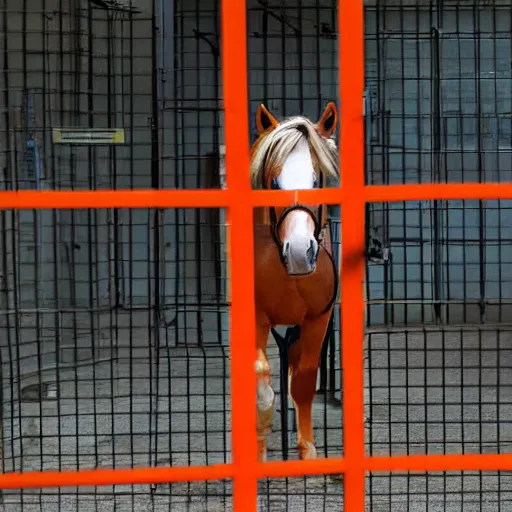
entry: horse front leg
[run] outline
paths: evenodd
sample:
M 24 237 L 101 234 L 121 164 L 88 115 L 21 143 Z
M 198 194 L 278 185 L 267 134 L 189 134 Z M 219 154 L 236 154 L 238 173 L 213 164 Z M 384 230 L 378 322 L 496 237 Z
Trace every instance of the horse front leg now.
M 274 404 L 275 395 L 271 384 L 271 371 L 266 352 L 270 327 L 269 325 L 258 325 L 256 328 L 256 357 L 255 366 L 257 385 L 257 424 L 258 458 L 260 462 L 266 461 L 267 453 L 267 436 L 271 432 L 273 424 Z
M 312 414 L 312 406 L 316 391 L 316 384 L 321 350 L 332 309 L 318 318 L 305 320 L 301 326 L 301 338 L 290 348 L 289 361 L 290 391 L 296 411 L 297 429 L 298 438 L 297 443 L 300 459 L 307 459 L 316 458 L 317 453 L 314 440 Z

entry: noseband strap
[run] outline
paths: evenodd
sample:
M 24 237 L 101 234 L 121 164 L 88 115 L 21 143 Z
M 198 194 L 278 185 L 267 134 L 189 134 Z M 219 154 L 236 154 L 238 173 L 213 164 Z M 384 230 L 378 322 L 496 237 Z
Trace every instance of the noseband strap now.
M 281 226 L 287 215 L 293 211 L 301 210 L 309 214 L 313 221 L 315 226 L 314 233 L 314 238 L 320 246 L 320 237 L 323 227 L 322 223 L 323 213 L 323 205 L 319 205 L 317 213 L 310 207 L 304 204 L 296 204 L 285 208 L 278 220 L 276 210 L 274 207 L 270 207 L 271 235 L 279 250 L 281 259 L 284 264 L 283 247 L 279 233 Z M 270 188 L 273 190 L 280 190 L 279 184 L 278 184 L 276 179 L 271 180 Z M 320 173 L 319 188 L 323 188 L 323 175 Z

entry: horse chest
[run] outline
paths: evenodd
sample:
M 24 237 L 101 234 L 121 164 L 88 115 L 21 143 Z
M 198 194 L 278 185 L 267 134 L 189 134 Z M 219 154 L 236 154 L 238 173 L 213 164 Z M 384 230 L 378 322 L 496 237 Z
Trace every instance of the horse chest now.
M 318 268 L 314 275 L 303 277 L 289 277 L 279 263 L 271 265 L 265 264 L 255 265 L 255 286 L 256 304 L 258 311 L 264 312 L 273 325 L 290 325 L 301 324 L 305 317 L 321 315 L 330 297 L 331 290 L 326 290 L 322 284 L 325 280 L 323 268 Z
M 306 317 L 315 317 L 323 314 L 332 297 L 334 282 L 334 276 L 331 262 L 327 254 L 323 251 L 319 254 L 316 271 L 312 275 L 297 277 L 289 276 L 280 259 L 277 248 L 268 234 L 268 229 L 255 229 L 255 236 L 254 268 L 255 272 L 255 298 L 257 313 L 263 313 L 273 325 L 292 325 L 301 324 Z

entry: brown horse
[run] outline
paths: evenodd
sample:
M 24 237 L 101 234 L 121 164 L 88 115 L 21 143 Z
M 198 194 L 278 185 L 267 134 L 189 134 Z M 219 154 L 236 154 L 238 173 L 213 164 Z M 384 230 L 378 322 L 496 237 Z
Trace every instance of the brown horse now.
M 316 458 L 312 420 L 312 404 L 315 394 L 320 352 L 337 293 L 338 283 L 334 261 L 324 242 L 327 219 L 325 204 L 313 207 L 297 204 L 286 208 L 256 208 L 254 219 L 256 330 L 257 418 L 258 455 L 260 461 L 266 460 L 267 437 L 272 428 L 274 407 L 274 393 L 271 382 L 271 374 L 266 352 L 270 329 L 277 325 L 300 325 L 300 338 L 289 350 L 289 389 L 295 406 L 298 432 L 298 451 L 302 459 Z M 280 189 L 295 190 L 322 187 L 329 178 L 339 179 L 338 151 L 331 137 L 337 127 L 337 111 L 334 104 L 330 102 L 317 124 L 302 116 L 289 118 L 280 123 L 261 104 L 257 112 L 256 121 L 258 137 L 251 149 L 251 186 L 256 189 Z

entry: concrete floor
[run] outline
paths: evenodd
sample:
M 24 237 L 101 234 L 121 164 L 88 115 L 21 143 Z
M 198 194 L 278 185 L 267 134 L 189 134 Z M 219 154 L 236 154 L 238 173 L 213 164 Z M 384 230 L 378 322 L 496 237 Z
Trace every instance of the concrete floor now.
M 34 335 L 27 319 L 18 351 L 9 350 L 4 340 L 2 348 L 4 471 L 66 469 L 160 465 L 212 464 L 230 460 L 229 355 L 226 347 L 193 348 L 147 348 L 147 317 L 139 312 L 133 318 L 132 336 L 128 336 L 127 317 L 120 320 L 114 346 L 106 333 L 96 353 L 98 361 L 94 364 L 86 359 L 55 372 L 55 350 L 51 351 L 51 329 L 43 337 Z M 368 452 L 377 455 L 411 453 L 512 452 L 512 331 L 464 329 L 441 332 L 437 330 L 369 334 L 366 358 L 366 407 Z M 153 491 L 146 485 L 90 489 L 32 490 L 4 493 L 0 511 L 11 512 L 107 512 L 136 510 L 141 512 L 186 511 L 231 511 L 231 482 L 196 482 L 189 484 L 158 485 Z M 512 476 L 505 474 L 455 474 L 445 475 L 373 475 L 367 482 L 367 510 L 376 512 L 499 511 L 512 510 Z M 328 511 L 343 510 L 342 483 L 328 476 L 259 482 L 259 511 Z M 342 453 L 341 407 L 319 395 L 313 408 L 318 452 L 332 457 Z M 280 413 L 276 413 L 274 431 L 269 438 L 269 459 L 281 459 Z M 39 400 L 35 388 L 27 388 L 40 382 L 46 383 L 44 400 Z M 277 378 L 277 353 L 272 343 L 268 354 Z M 294 431 L 289 436 L 292 458 L 296 458 Z M 79 350 L 86 350 L 87 336 L 82 336 Z M 100 334 L 107 320 L 97 322 Z

